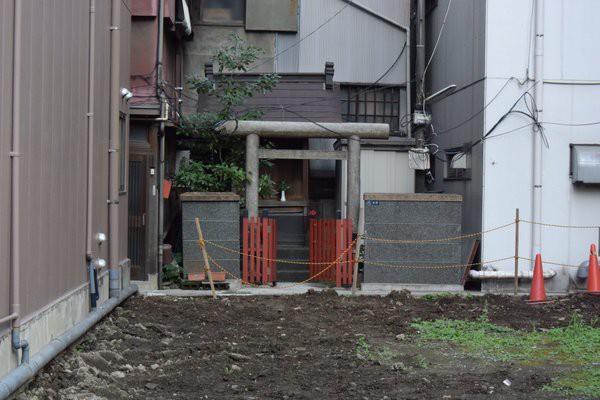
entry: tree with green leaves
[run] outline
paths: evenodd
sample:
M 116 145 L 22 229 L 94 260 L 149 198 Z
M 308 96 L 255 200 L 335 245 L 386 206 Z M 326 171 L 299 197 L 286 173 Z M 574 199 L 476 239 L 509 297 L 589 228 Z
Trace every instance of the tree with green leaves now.
M 214 128 L 221 122 L 228 120 L 256 120 L 261 118 L 263 114 L 261 110 L 241 110 L 246 100 L 258 93 L 265 94 L 270 92 L 279 81 L 279 76 L 275 74 L 261 74 L 253 81 L 238 79 L 240 73 L 247 72 L 249 68 L 263 52 L 261 48 L 247 44 L 233 32 L 225 44 L 216 51 L 212 58 L 217 65 L 218 78 L 214 80 L 199 76 L 189 76 L 187 81 L 198 94 L 214 97 L 219 105 L 219 111 L 206 111 L 182 117 L 178 131 L 180 135 L 199 139 L 188 146 L 193 156 L 180 169 L 175 177 L 175 185 L 187 191 L 233 191 L 241 194 L 244 188 L 245 178 L 244 164 L 245 156 L 245 144 L 243 138 L 218 135 Z M 273 183 L 269 176 L 260 177 L 259 191 L 264 198 L 274 194 Z

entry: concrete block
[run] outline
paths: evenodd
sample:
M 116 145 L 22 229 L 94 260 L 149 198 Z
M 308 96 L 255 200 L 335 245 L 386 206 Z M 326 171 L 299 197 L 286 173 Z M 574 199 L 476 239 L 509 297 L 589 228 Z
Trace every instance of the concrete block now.
M 377 258 L 389 262 L 418 263 L 460 263 L 461 257 L 461 247 L 454 244 L 446 243 L 410 244 L 391 244 L 367 241 L 365 244 L 365 256 L 368 260 Z
M 198 260 L 202 259 L 202 253 L 200 248 L 197 243 L 197 240 L 184 240 L 183 243 L 184 265 L 189 260 Z M 216 260 L 223 259 L 231 259 L 241 257 L 237 254 L 208 244 L 206 245 L 207 253 Z M 215 243 L 231 249 L 239 249 L 239 241 L 216 241 Z
M 461 212 L 462 205 L 460 196 L 428 194 L 424 195 L 412 194 L 405 195 L 377 194 L 365 194 L 365 234 L 374 238 L 381 238 L 395 240 L 419 240 L 449 238 L 461 235 Z M 366 239 L 365 244 L 364 283 L 425 284 L 448 285 L 460 285 L 465 268 L 426 268 L 462 263 L 462 240 L 443 242 L 415 243 L 387 243 Z M 400 265 L 408 265 L 421 268 L 396 268 L 372 265 L 368 262 L 377 262 Z
M 438 224 L 402 223 L 384 223 L 378 224 L 374 223 L 370 223 L 365 229 L 365 235 L 374 238 L 380 238 L 394 240 L 427 240 L 461 236 L 461 224 L 446 224 L 442 225 Z M 443 243 L 455 243 L 454 241 Z
M 218 243 L 225 247 L 237 250 L 240 248 L 239 238 L 240 234 L 240 228 L 239 197 L 230 193 L 196 193 L 181 196 L 186 198 L 182 203 L 183 264 L 188 272 L 204 272 L 204 262 L 201 250 L 197 244 L 198 235 L 194 219 L 199 217 L 203 234 L 206 240 Z M 213 259 L 235 276 L 239 276 L 240 264 L 240 255 L 207 244 L 207 252 Z M 212 270 L 217 268 L 211 265 Z
M 236 202 L 182 202 L 182 221 L 193 221 L 198 217 L 204 230 L 205 221 L 230 221 L 239 220 L 239 204 Z
M 220 266 L 237 278 L 241 276 L 239 259 L 231 259 L 227 260 L 216 260 Z M 186 270 L 190 273 L 195 273 L 204 272 L 204 260 L 189 260 L 191 261 L 186 261 L 185 266 Z M 210 265 L 211 271 L 221 272 L 221 270 L 211 262 Z M 232 276 L 227 277 L 232 279 Z
M 424 224 L 452 224 L 457 222 L 460 224 L 462 202 L 397 202 L 372 200 L 365 202 L 364 206 L 365 212 L 365 221 L 372 223 L 401 223 Z
M 237 220 L 231 221 L 222 220 L 220 221 L 206 221 L 202 223 L 201 227 L 204 238 L 211 241 L 225 240 L 230 241 L 239 241 L 239 237 L 240 233 L 239 228 L 239 223 Z M 195 223 L 193 220 L 182 220 L 182 231 L 183 237 L 187 240 L 198 240 L 198 235 Z

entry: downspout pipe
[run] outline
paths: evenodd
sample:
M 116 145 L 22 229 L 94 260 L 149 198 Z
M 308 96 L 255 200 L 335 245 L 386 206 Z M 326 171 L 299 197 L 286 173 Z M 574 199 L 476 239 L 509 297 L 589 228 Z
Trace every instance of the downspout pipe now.
M 15 316 L 12 321 L 11 342 L 15 350 L 21 350 L 21 364 L 29 363 L 29 343 L 21 338 L 20 279 L 20 173 L 20 127 L 21 105 L 21 60 L 22 38 L 22 0 L 14 0 L 14 23 L 13 46 L 13 79 L 12 94 L 13 98 L 12 117 L 12 134 L 11 165 L 11 228 L 10 262 L 11 284 L 11 315 Z
M 159 199 L 158 197 L 158 244 L 157 277 L 158 281 L 157 285 L 159 289 L 162 289 L 162 278 L 164 227 L 164 209 L 163 186 L 163 182 L 165 174 L 164 168 L 165 164 L 165 119 L 164 112 L 165 102 L 163 86 L 163 64 L 162 60 L 163 56 L 164 18 L 164 0 L 158 0 L 158 18 L 157 61 L 156 94 L 159 99 L 160 114 L 159 137 L 159 164 L 157 181 Z
M 44 366 L 78 339 L 122 302 L 139 290 L 136 285 L 132 285 L 122 291 L 119 297 L 114 297 L 108 300 L 91 312 L 80 322 L 61 335 L 53 339 L 33 356 L 28 363 L 22 364 L 0 380 L 0 400 L 5 400 L 37 374 Z
M 537 83 L 534 87 L 534 97 L 537 109 L 537 120 L 540 124 L 543 120 L 543 72 L 544 50 L 544 0 L 535 0 L 535 55 L 534 59 L 535 67 L 535 79 Z M 539 130 L 539 126 L 533 125 L 533 169 L 532 208 L 532 220 L 535 222 L 541 222 L 542 202 L 542 134 Z M 535 259 L 535 254 L 541 253 L 541 225 L 537 224 L 532 227 L 532 259 Z M 533 263 L 529 266 L 533 270 Z
M 411 34 L 410 30 L 406 30 L 406 48 L 407 52 L 406 57 L 406 113 L 408 119 L 411 114 L 411 76 L 410 72 L 411 48 Z M 407 137 L 410 138 L 412 137 L 412 128 L 411 123 L 407 123 Z
M 422 106 L 424 98 L 423 99 L 424 85 L 425 51 L 425 15 L 426 9 L 425 4 L 425 0 L 417 0 L 417 8 L 416 17 L 417 21 L 416 38 L 415 70 L 416 80 L 416 97 L 415 101 L 417 106 Z
M 109 298 L 119 297 L 121 286 L 121 275 L 119 267 L 119 231 L 118 227 L 119 221 L 119 153 L 120 119 L 120 106 L 121 98 L 119 80 L 120 82 L 120 14 L 121 0 L 111 0 L 110 53 L 111 62 L 110 67 L 110 111 L 109 156 L 109 196 L 108 203 L 109 225 Z
M 87 151 L 87 167 L 86 232 L 86 262 L 90 282 L 90 305 L 92 309 L 96 307 L 97 295 L 97 286 L 95 283 L 95 277 L 97 272 L 92 261 L 93 256 L 92 252 L 93 198 L 93 182 L 94 132 L 94 111 L 95 105 L 94 101 L 95 91 L 95 24 L 96 0 L 89 0 L 89 26 L 88 65 L 88 101 L 87 124 L 87 138 L 88 142 Z
M 423 107 L 424 101 L 425 81 L 424 83 L 425 63 L 425 40 L 426 34 L 425 30 L 426 18 L 426 9 L 425 0 L 417 0 L 417 8 L 416 17 L 417 21 L 416 36 L 415 72 L 415 110 L 421 110 Z M 423 147 L 425 143 L 425 128 L 421 126 L 416 128 L 414 133 L 416 141 L 418 147 Z

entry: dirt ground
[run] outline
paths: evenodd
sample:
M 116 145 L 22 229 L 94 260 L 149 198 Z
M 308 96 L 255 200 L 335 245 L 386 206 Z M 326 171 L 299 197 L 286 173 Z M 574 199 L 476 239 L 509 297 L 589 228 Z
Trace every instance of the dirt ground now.
M 582 295 L 564 297 L 551 304 L 534 306 L 527 305 L 523 299 L 504 296 L 451 297 L 432 300 L 418 299 L 405 292 L 394 292 L 386 297 L 345 297 L 330 291 L 296 296 L 201 298 L 133 297 L 85 335 L 82 340 L 49 364 L 18 398 L 33 399 L 302 399 L 509 398 L 564 398 L 557 394 L 541 390 L 558 372 L 555 365 L 528 365 L 494 362 L 466 356 L 447 344 L 423 345 L 409 324 L 417 317 L 424 320 L 447 319 L 476 320 L 487 308 L 490 321 L 496 324 L 521 329 L 544 329 L 567 325 L 573 312 L 578 311 L 588 323 L 600 316 L 600 298 Z M 385 349 L 386 357 L 374 360 L 359 356 L 356 344 L 366 340 L 375 348 Z M 501 382 L 508 378 L 512 383 L 509 387 Z

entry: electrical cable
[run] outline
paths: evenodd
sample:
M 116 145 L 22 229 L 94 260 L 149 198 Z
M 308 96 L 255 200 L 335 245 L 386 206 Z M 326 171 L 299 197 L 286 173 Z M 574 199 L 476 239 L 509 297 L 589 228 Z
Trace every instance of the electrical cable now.
M 572 126 L 570 127 L 579 126 L 587 126 L 600 125 L 600 121 L 594 121 L 596 122 L 578 123 L 569 123 L 549 122 L 541 122 L 542 125 L 548 125 L 567 126 Z
M 305 120 L 330 132 L 335 134 L 341 138 L 349 140 L 354 140 L 360 142 L 360 138 L 358 139 L 354 139 L 352 138 L 335 131 L 325 126 L 320 123 L 313 120 L 299 113 L 289 109 L 283 108 L 284 110 L 289 112 Z
M 449 12 L 453 0 L 449 0 L 448 6 L 446 10 L 440 30 L 430 57 L 424 69 L 422 78 L 421 79 L 421 93 L 423 97 L 423 110 L 425 110 L 424 91 L 424 87 L 425 77 L 429 66 L 435 54 L 444 29 Z
M 394 61 L 386 71 L 381 75 L 372 83 L 370 83 L 368 87 L 362 91 L 351 97 L 347 99 L 341 99 L 341 102 L 348 102 L 354 100 L 363 95 L 370 92 L 388 88 L 394 88 L 399 86 L 397 84 L 391 85 L 379 86 L 375 87 L 384 77 L 388 75 L 398 62 L 401 58 L 407 46 L 406 40 L 400 52 Z M 289 105 L 287 107 L 292 107 L 308 105 L 313 104 L 327 100 L 331 100 L 326 98 L 315 100 L 307 102 Z
M 456 125 L 450 128 L 437 132 L 438 135 L 444 134 L 459 128 L 471 121 L 488 108 L 496 99 L 506 87 L 511 80 L 518 80 L 514 77 L 509 77 L 499 91 L 493 97 L 484 107 L 467 119 Z M 529 90 L 538 82 L 536 82 L 527 90 Z
M 353 1 L 350 1 L 340 9 L 332 16 L 308 34 L 300 39 L 296 42 L 285 49 L 276 54 L 272 57 L 269 58 L 247 70 L 246 72 L 250 72 L 267 63 L 276 59 L 281 55 L 285 53 L 291 49 L 295 47 L 311 36 L 322 28 L 326 25 L 348 7 Z
M 533 40 L 533 35 L 534 27 L 533 29 L 534 24 L 533 24 L 535 5 L 535 1 L 537 0 L 532 0 L 531 14 L 530 17 L 529 36 L 529 40 L 528 47 L 527 56 L 526 81 L 530 80 L 529 75 L 530 66 L 531 58 L 531 47 Z

